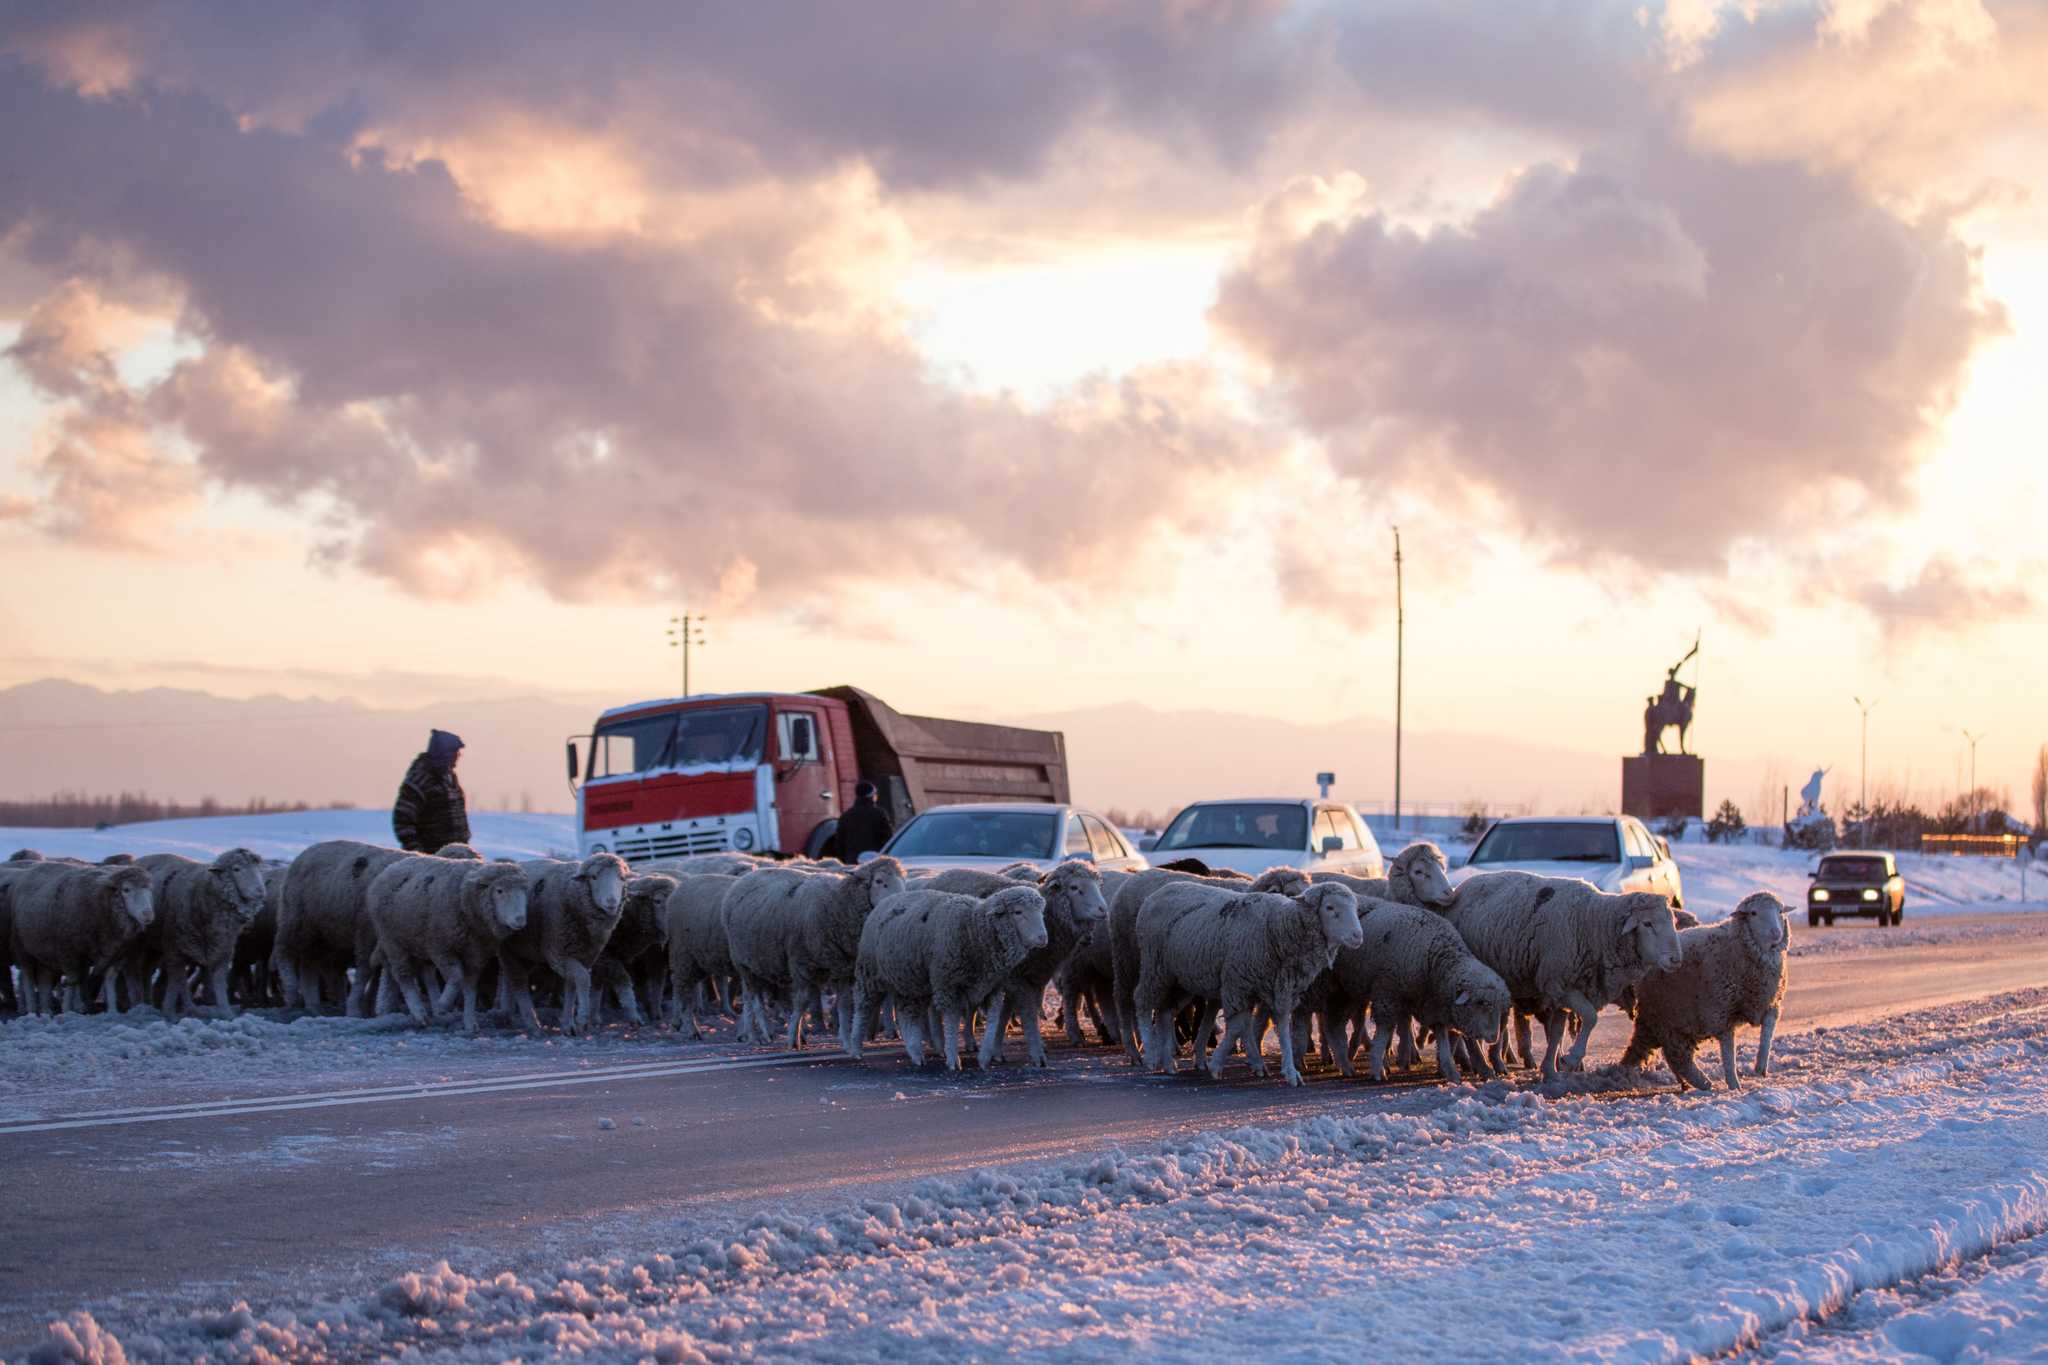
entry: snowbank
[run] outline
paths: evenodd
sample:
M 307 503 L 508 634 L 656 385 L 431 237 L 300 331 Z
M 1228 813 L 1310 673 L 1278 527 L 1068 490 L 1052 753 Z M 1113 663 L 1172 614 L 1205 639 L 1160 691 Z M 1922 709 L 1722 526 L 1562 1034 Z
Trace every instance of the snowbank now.
M 49 855 L 95 860 L 114 853 L 177 853 L 207 861 L 229 847 L 246 847 L 266 858 L 288 859 L 310 844 L 331 839 L 349 839 L 385 845 L 395 844 L 389 811 L 329 810 L 321 811 L 145 822 L 100 830 L 0 827 L 0 858 L 18 847 L 30 847 Z M 529 858 L 573 855 L 576 843 L 574 816 L 471 811 L 472 843 L 487 857 Z

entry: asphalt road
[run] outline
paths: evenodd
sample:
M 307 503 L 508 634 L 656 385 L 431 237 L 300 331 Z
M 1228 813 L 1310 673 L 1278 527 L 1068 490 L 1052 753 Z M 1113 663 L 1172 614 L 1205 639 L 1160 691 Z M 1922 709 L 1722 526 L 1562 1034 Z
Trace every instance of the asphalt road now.
M 441 1259 L 524 1268 L 616 1244 L 647 1251 L 682 1244 L 696 1221 L 846 1199 L 857 1187 L 1154 1142 L 1191 1131 L 1338 1108 L 1434 1106 L 1448 1093 L 1430 1080 L 1371 1086 L 1316 1072 L 1300 1091 L 1250 1078 L 1240 1065 L 1219 1085 L 1197 1077 L 1137 1077 L 1106 1049 L 1058 1050 L 1044 1073 L 1011 1066 L 991 1076 L 908 1071 L 899 1053 L 878 1052 L 861 1064 L 819 1053 L 814 1061 L 739 1049 L 691 1051 L 685 1060 L 555 1076 L 499 1077 L 373 1094 L 331 1090 L 129 1112 L 97 1111 L 63 1124 L 0 1124 L 0 1356 L 31 1343 L 52 1315 L 84 1306 L 108 1322 L 195 1306 L 371 1293 L 393 1273 Z M 1798 960 L 1782 1030 L 1840 1023 L 2048 983 L 2048 935 L 1848 951 Z M 1611 1058 L 1627 1040 L 1626 1020 L 1609 1013 L 1595 1037 L 1594 1054 Z M 1875 936 L 1873 926 L 1849 925 L 1815 934 Z

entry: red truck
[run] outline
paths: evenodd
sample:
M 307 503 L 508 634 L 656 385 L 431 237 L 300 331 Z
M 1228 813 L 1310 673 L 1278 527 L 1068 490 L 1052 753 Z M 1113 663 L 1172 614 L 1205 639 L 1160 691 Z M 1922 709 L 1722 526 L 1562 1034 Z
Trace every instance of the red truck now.
M 602 712 L 590 734 L 568 739 L 567 770 L 576 795 L 580 850 L 615 852 L 629 861 L 722 851 L 819 856 L 862 777 L 875 783 L 885 810 L 899 827 L 918 811 L 937 805 L 987 800 L 1065 802 L 1070 800 L 1064 738 L 1059 732 L 902 714 L 859 688 L 839 686 L 809 692 L 703 695 L 634 703 Z

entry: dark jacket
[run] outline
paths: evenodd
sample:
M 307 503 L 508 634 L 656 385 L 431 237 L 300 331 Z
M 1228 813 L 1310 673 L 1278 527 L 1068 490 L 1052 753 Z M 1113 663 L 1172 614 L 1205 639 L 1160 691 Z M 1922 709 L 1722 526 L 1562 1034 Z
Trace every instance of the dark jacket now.
M 841 816 L 833 841 L 835 855 L 844 862 L 855 863 L 862 852 L 881 850 L 893 834 L 892 822 L 873 797 L 861 797 Z
M 400 847 L 409 851 L 431 853 L 450 843 L 471 841 L 464 791 L 452 767 L 434 761 L 426 752 L 415 757 L 402 782 L 392 812 L 393 829 Z

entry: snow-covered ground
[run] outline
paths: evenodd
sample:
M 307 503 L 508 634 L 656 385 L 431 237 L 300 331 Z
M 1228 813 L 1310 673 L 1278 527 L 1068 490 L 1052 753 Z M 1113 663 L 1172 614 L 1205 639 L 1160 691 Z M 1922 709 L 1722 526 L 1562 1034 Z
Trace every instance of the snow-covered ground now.
M 115 853 L 141 854 L 167 852 L 208 859 L 229 848 L 243 846 L 267 858 L 288 859 L 312 843 L 333 839 L 349 839 L 385 845 L 393 844 L 390 812 L 370 810 L 328 810 L 136 823 L 102 830 L 0 827 L 0 858 L 16 848 L 33 848 L 45 854 L 96 860 Z M 487 857 L 573 856 L 576 844 L 574 822 L 570 815 L 471 811 L 472 843 Z
M 2041 990 L 1781 1040 L 1772 1078 L 1690 1099 L 1607 1072 L 1544 1091 L 1502 1084 L 1434 1091 L 1407 1109 L 1364 1095 L 1307 1118 L 868 1193 L 856 1202 L 780 1208 L 736 1221 L 649 1218 L 615 1228 L 608 1252 L 519 1273 L 492 1264 L 422 1265 L 366 1297 L 245 1305 L 108 1331 L 82 1313 L 56 1327 L 51 1345 L 86 1359 L 328 1359 L 508 1360 L 574 1353 L 603 1360 L 949 1360 L 1001 1354 L 1043 1360 L 1376 1358 L 1670 1360 L 1744 1349 L 1799 1358 L 2015 1359 L 2048 1351 L 2048 1105 L 2048 991 Z

